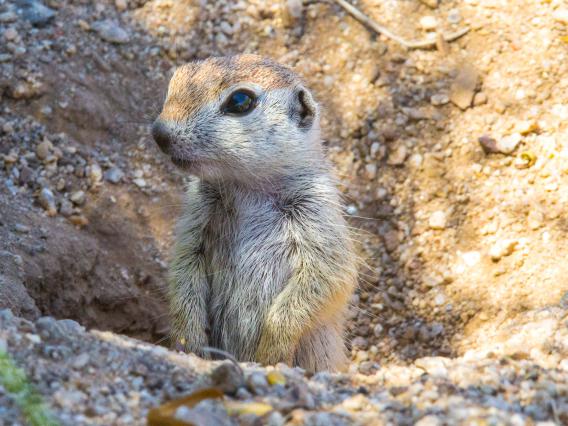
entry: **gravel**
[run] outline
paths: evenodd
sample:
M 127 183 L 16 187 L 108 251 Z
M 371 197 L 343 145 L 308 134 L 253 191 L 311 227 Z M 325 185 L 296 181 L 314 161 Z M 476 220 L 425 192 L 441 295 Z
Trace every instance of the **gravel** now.
M 383 366 L 366 375 L 354 373 L 346 383 L 347 376 L 340 374 L 319 373 L 309 378 L 300 370 L 281 365 L 268 370 L 252 364 L 240 364 L 246 375 L 246 386 L 252 392 L 235 394 L 235 390 L 245 385 L 241 371 L 228 361 L 204 361 L 192 355 L 171 352 L 159 347 L 107 332 L 87 331 L 73 321 L 58 321 L 46 316 L 34 323 L 14 316 L 8 311 L 0 311 L 0 341 L 17 364 L 22 367 L 48 407 L 62 424 L 144 424 L 149 410 L 163 403 L 211 386 L 221 389 L 226 396 L 222 399 L 204 399 L 193 407 L 181 405 L 174 414 L 177 418 L 191 420 L 203 419 L 204 424 L 251 424 L 243 422 L 263 417 L 268 424 L 279 424 L 286 415 L 297 423 L 318 425 L 345 424 L 366 424 L 370 421 L 398 424 L 470 424 L 483 421 L 495 424 L 510 424 L 510 418 L 516 419 L 514 425 L 548 421 L 565 422 L 568 418 L 568 371 L 558 367 L 545 367 L 531 357 L 520 359 L 471 352 L 459 358 L 431 357 L 421 358 L 407 366 Z M 14 424 L 21 420 L 15 406 L 2 403 L 5 421 Z M 283 377 L 270 386 L 265 377 L 274 373 Z M 269 413 L 260 416 L 253 403 L 268 407 Z M 0 402 L 12 398 L 0 385 Z

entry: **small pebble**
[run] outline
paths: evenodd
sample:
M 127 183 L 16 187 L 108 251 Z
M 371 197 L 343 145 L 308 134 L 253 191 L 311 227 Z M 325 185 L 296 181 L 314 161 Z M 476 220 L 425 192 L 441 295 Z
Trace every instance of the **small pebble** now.
M 377 165 L 374 163 L 370 163 L 372 164 L 368 164 L 365 166 L 365 170 L 367 179 L 372 180 L 373 180 L 376 178 L 377 172 Z
M 503 257 L 511 255 L 514 251 L 518 243 L 518 240 L 505 239 L 507 240 L 500 240 L 495 243 L 489 250 L 489 254 L 491 258 L 494 262 L 498 261 Z
M 14 229 L 17 233 L 26 234 L 30 232 L 30 228 L 28 226 L 18 223 L 14 226 Z
M 4 31 L 3 36 L 6 41 L 11 41 L 15 40 L 18 36 L 18 33 L 16 29 L 12 27 L 9 27 Z
M 44 5 L 39 1 L 35 0 L 16 0 L 17 12 L 22 18 L 30 23 L 35 26 L 43 26 L 49 23 L 55 16 L 55 11 L 49 8 Z
M 447 218 L 445 212 L 441 211 L 436 211 L 431 214 L 431 215 L 429 219 L 429 225 L 431 229 L 438 230 L 442 230 L 446 228 L 447 222 Z
M 446 94 L 436 94 L 431 96 L 430 101 L 432 105 L 437 106 L 441 106 L 449 103 L 450 99 L 448 95 Z
M 245 385 L 245 383 L 242 371 L 232 362 L 223 362 L 222 364 L 215 368 L 211 374 L 211 378 L 214 384 L 222 389 L 224 393 L 231 394 L 236 393 L 237 389 Z
M 57 210 L 55 200 L 54 194 L 51 190 L 47 188 L 43 188 L 40 192 L 38 199 L 40 204 L 46 211 L 49 216 L 54 216 L 57 214 Z
M 123 11 L 127 9 L 128 7 L 128 5 L 127 0 L 115 0 L 115 5 L 118 11 Z
M 86 199 L 86 195 L 84 191 L 77 191 L 72 194 L 71 193 L 70 199 L 75 205 L 79 205 L 79 206 L 84 204 Z
M 434 16 L 428 15 L 426 16 L 421 17 L 419 23 L 423 30 L 427 31 L 431 31 L 435 30 L 438 26 L 438 24 L 437 20 Z
M 128 33 L 121 27 L 116 23 L 112 21 L 108 20 L 99 21 L 92 24 L 92 29 L 97 32 L 102 39 L 108 42 L 116 44 L 124 44 L 130 42 L 130 37 Z
M 447 19 L 450 24 L 458 24 L 461 20 L 461 15 L 458 9 L 452 9 L 448 11 Z
M 99 185 L 102 180 L 102 170 L 100 166 L 96 163 L 94 163 L 89 166 L 89 171 L 88 175 L 91 186 L 95 186 Z
M 389 155 L 387 162 L 387 164 L 395 166 L 399 166 L 403 165 L 408 155 L 408 153 L 407 149 L 404 145 L 400 145 L 392 151 Z
M 115 184 L 119 183 L 122 179 L 124 175 L 123 171 L 120 168 L 116 167 L 112 167 L 104 172 L 104 179 L 114 184 Z
M 510 154 L 516 150 L 522 139 L 521 133 L 513 133 L 513 134 L 506 136 L 502 138 L 497 141 L 497 148 L 499 152 L 506 154 Z
M 486 94 L 483 92 L 479 92 L 475 94 L 473 100 L 473 104 L 474 106 L 478 106 L 486 104 L 488 102 L 488 98 Z

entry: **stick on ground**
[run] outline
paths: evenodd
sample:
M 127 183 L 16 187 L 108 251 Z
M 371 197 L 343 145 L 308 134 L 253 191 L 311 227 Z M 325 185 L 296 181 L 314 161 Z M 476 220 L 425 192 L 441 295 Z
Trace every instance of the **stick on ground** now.
M 435 47 L 437 43 L 436 38 L 414 41 L 409 41 L 395 34 L 388 29 L 371 19 L 358 9 L 345 0 L 331 0 L 344 9 L 348 14 L 361 23 L 377 33 L 382 34 L 388 38 L 397 42 L 408 49 L 426 49 Z M 467 27 L 455 32 L 443 35 L 443 39 L 448 42 L 451 42 L 461 37 L 471 30 Z

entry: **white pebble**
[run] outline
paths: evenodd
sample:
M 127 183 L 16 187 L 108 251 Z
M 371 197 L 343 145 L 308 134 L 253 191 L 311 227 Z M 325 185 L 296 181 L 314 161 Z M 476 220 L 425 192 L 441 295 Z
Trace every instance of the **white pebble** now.
M 438 25 L 437 19 L 433 16 L 428 15 L 422 17 L 419 22 L 423 30 L 427 31 L 431 31 L 436 29 Z
M 429 225 L 431 229 L 440 230 L 445 229 L 447 220 L 445 212 L 441 211 L 436 211 L 430 216 L 429 221 Z

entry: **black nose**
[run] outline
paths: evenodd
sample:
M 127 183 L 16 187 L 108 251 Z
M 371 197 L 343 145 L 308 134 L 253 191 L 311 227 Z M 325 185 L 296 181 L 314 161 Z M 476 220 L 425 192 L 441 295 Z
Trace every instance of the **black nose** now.
M 172 138 L 169 130 L 166 125 L 162 121 L 156 120 L 152 126 L 152 135 L 154 139 L 162 151 L 167 152 L 172 142 Z

